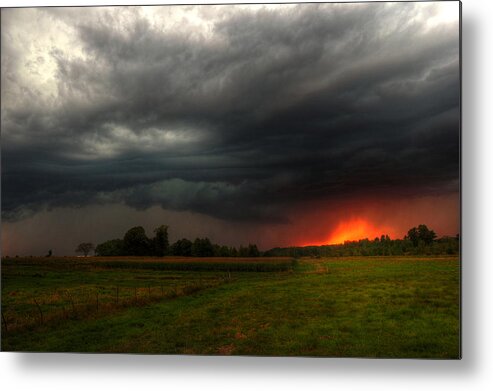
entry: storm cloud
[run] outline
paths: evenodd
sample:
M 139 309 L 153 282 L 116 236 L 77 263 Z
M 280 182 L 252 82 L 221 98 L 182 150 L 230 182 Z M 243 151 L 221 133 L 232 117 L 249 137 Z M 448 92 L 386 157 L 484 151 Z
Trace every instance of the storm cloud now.
M 336 202 L 353 197 L 408 197 L 445 196 L 459 192 L 460 87 L 458 3 L 383 3 L 129 7 L 2 9 L 2 220 L 15 222 L 53 208 L 121 204 L 140 210 L 158 206 L 166 210 L 195 212 L 227 221 L 289 222 L 286 211 L 305 205 Z

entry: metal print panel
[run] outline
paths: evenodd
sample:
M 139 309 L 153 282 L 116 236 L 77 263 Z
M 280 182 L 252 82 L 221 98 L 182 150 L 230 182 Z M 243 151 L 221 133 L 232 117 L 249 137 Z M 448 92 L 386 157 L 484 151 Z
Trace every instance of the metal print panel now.
M 5 8 L 1 10 L 2 316 L 2 350 L 9 351 L 406 358 L 460 359 L 460 2 L 318 3 L 32 8 Z

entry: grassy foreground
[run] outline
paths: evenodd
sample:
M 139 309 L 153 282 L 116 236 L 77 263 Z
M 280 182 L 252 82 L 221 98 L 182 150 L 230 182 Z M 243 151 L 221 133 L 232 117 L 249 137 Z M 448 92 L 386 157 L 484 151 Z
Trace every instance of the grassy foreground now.
M 457 257 L 349 257 L 345 258 L 302 259 L 294 265 L 287 259 L 271 259 L 263 262 L 289 263 L 290 267 L 261 268 L 263 273 L 248 269 L 240 271 L 201 266 L 193 270 L 145 267 L 142 259 L 118 259 L 114 262 L 135 263 L 124 265 L 99 263 L 93 259 L 18 259 L 2 260 L 2 313 L 5 317 L 7 330 L 2 319 L 2 351 L 108 352 L 187 354 L 255 355 L 416 358 L 460 358 L 460 341 L 459 300 L 460 269 Z M 212 263 L 221 261 L 202 259 L 193 262 Z M 180 263 L 175 259 L 166 262 Z

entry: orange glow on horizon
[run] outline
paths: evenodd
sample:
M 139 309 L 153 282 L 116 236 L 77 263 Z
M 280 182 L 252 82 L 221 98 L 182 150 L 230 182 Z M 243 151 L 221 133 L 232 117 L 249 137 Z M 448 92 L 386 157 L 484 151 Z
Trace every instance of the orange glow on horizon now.
M 391 238 L 396 236 L 394 230 L 388 227 L 377 227 L 373 225 L 367 220 L 360 218 L 343 221 L 339 223 L 335 229 L 331 233 L 327 240 L 316 243 L 303 244 L 302 246 L 316 246 L 325 245 L 342 244 L 346 241 L 356 241 L 367 238 L 371 240 L 377 237 L 379 238 L 383 235 L 389 235 Z

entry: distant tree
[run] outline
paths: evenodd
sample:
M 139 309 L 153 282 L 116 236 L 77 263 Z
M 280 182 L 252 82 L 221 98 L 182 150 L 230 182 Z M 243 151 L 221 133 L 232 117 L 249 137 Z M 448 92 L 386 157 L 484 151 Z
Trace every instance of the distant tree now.
M 84 242 L 79 244 L 75 251 L 78 253 L 82 253 L 87 257 L 90 252 L 94 250 L 94 246 L 92 243 L 88 242 Z
M 214 244 L 212 245 L 213 249 L 213 255 L 214 257 L 218 257 L 222 256 L 220 254 L 221 246 L 217 244 Z
M 222 257 L 230 257 L 231 255 L 229 247 L 225 246 L 221 246 L 219 252 L 219 256 Z
M 152 241 L 154 253 L 154 255 L 159 256 L 163 256 L 167 254 L 169 250 L 168 231 L 168 226 L 162 225 L 154 230 L 155 236 Z
M 418 228 L 419 239 L 421 240 L 427 245 L 431 244 L 436 238 L 437 237 L 436 233 L 432 230 L 428 229 L 429 228 L 425 225 L 419 225 Z
M 418 246 L 419 238 L 418 229 L 415 227 L 414 227 L 410 229 L 407 234 L 404 238 L 412 242 L 413 246 L 416 247 Z
M 177 241 L 170 247 L 170 251 L 172 255 L 179 256 L 191 256 L 192 254 L 192 242 L 189 240 L 184 238 Z
M 102 243 L 96 246 L 95 251 L 96 256 L 124 256 L 125 254 L 124 243 L 122 239 L 114 239 Z
M 150 241 L 147 237 L 145 233 L 145 229 L 141 226 L 137 226 L 132 228 L 126 232 L 123 241 L 126 255 L 143 256 L 147 255 L 151 255 L 152 251 L 151 250 Z
M 410 229 L 404 239 L 410 240 L 414 247 L 418 247 L 421 240 L 425 245 L 430 245 L 435 240 L 437 235 L 434 231 L 429 229 L 426 225 L 422 224 L 417 227 L 414 227 Z
M 254 244 L 249 244 L 248 249 L 248 257 L 256 257 L 260 256 L 260 253 L 256 245 Z
M 47 257 L 51 257 L 52 255 L 52 250 L 51 249 L 47 252 L 49 253 L 45 256 Z
M 229 254 L 230 254 L 229 256 L 233 257 L 237 257 L 238 255 L 238 251 L 235 247 L 231 247 L 229 250 Z
M 193 242 L 192 249 L 192 256 L 201 257 L 210 257 L 214 255 L 214 249 L 212 244 L 208 238 L 200 239 L 202 238 L 198 238 Z
M 238 256 L 241 257 L 248 257 L 248 248 L 241 245 L 240 246 L 238 250 Z M 291 253 L 290 255 L 292 255 Z

